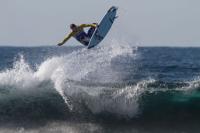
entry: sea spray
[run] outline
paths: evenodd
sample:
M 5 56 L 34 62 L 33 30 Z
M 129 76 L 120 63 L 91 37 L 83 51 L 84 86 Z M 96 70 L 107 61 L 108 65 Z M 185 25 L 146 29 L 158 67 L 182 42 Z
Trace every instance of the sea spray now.
M 98 98 L 100 95 L 104 95 L 101 90 L 95 89 L 97 91 L 95 97 L 94 94 L 91 98 L 91 92 L 94 92 L 94 88 L 86 87 L 88 91 L 85 91 L 84 87 L 77 87 L 76 85 L 72 85 L 70 81 L 81 82 L 85 82 L 89 81 L 92 83 L 113 83 L 118 82 L 121 78 L 119 74 L 114 71 L 111 64 L 114 58 L 122 56 L 126 57 L 130 56 L 134 57 L 133 49 L 127 44 L 122 44 L 116 41 L 112 41 L 109 45 L 101 47 L 94 48 L 90 50 L 84 49 L 80 49 L 64 55 L 60 56 L 56 56 L 49 58 L 45 60 L 37 67 L 35 71 L 31 69 L 28 63 L 24 59 L 22 55 L 19 61 L 14 62 L 14 67 L 6 71 L 0 72 L 0 77 L 5 78 L 7 82 L 0 82 L 9 85 L 13 85 L 16 87 L 23 87 L 28 89 L 30 85 L 35 87 L 41 84 L 41 83 L 51 81 L 54 85 L 55 89 L 61 96 L 71 111 L 73 107 L 73 103 L 70 101 L 77 101 L 76 98 L 86 103 L 86 106 L 95 112 L 93 107 L 92 109 L 90 104 L 94 104 L 87 100 L 95 100 L 99 99 L 99 101 L 103 102 Z M 81 96 L 84 91 L 85 95 L 81 98 L 75 97 L 74 99 L 74 95 L 79 96 L 79 93 Z M 110 87 L 107 87 L 103 90 L 110 89 Z M 107 101 L 103 101 L 105 105 L 107 104 Z M 101 112 L 102 109 L 98 109 L 100 110 L 96 112 Z M 86 99 L 85 96 L 90 96 Z M 116 105 L 119 103 L 115 103 Z M 17 78 L 10 78 L 15 77 Z
M 90 53 L 83 47 L 61 47 L 57 48 L 53 47 L 36 47 L 38 48 L 12 47 L 0 48 L 1 57 L 0 58 L 0 116 L 1 132 L 15 132 L 19 131 L 24 132 L 89 132 L 88 128 L 92 132 L 164 132 L 199 132 L 200 115 L 199 114 L 200 108 L 199 104 L 200 100 L 199 90 L 200 54 L 200 48 L 177 48 L 141 47 L 137 48 L 121 46 L 115 43 L 111 49 L 109 45 L 100 45 L 93 48 Z M 64 99 L 66 96 L 69 100 L 73 107 L 74 112 L 70 112 Z M 19 53 L 23 53 L 22 57 L 18 56 Z M 132 54 L 128 52 L 133 50 Z
M 39 82 L 38 78 L 34 76 L 34 72 L 30 67 L 28 63 L 26 63 L 24 58 L 23 55 L 18 56 L 21 57 L 15 63 L 14 61 L 13 68 L 5 70 L 0 73 L 0 84 L 1 86 L 4 85 L 14 86 L 22 89 L 35 87 L 36 86 L 40 83 Z

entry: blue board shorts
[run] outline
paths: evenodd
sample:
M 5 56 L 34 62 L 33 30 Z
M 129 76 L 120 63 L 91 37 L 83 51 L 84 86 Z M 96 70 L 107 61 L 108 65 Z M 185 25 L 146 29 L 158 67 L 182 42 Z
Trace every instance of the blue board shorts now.
M 78 35 L 77 34 L 75 38 L 80 42 L 86 46 L 89 44 L 90 39 L 92 36 L 96 28 L 92 27 L 87 31 L 89 32 L 85 33 L 84 31 L 80 32 Z

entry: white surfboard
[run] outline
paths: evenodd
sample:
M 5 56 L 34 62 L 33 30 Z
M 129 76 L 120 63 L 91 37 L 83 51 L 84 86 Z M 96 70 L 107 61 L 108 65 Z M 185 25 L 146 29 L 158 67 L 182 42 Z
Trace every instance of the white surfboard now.
M 90 40 L 87 48 L 89 49 L 99 44 L 104 38 L 107 34 L 111 27 L 113 23 L 116 18 L 117 10 L 117 8 L 113 6 L 113 7 L 110 8 L 102 20 L 99 24 L 97 28 L 93 34 Z

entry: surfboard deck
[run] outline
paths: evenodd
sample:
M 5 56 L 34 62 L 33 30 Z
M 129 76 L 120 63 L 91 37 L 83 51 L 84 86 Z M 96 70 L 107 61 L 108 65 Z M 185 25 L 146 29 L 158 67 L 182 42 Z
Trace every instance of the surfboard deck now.
M 94 47 L 100 43 L 105 37 L 109 31 L 113 23 L 116 18 L 117 11 L 117 7 L 114 7 L 114 6 L 110 8 L 107 12 L 105 16 L 104 16 L 102 20 L 97 27 L 92 36 L 90 40 L 87 48 L 89 49 Z

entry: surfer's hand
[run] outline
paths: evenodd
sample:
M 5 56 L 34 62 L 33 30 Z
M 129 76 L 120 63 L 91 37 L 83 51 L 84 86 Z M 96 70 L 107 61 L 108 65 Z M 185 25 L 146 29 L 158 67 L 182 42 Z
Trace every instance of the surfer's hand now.
M 98 25 L 98 23 L 93 23 L 94 26 L 92 27 L 96 28 Z
M 61 43 L 56 44 L 59 46 L 64 45 Z

